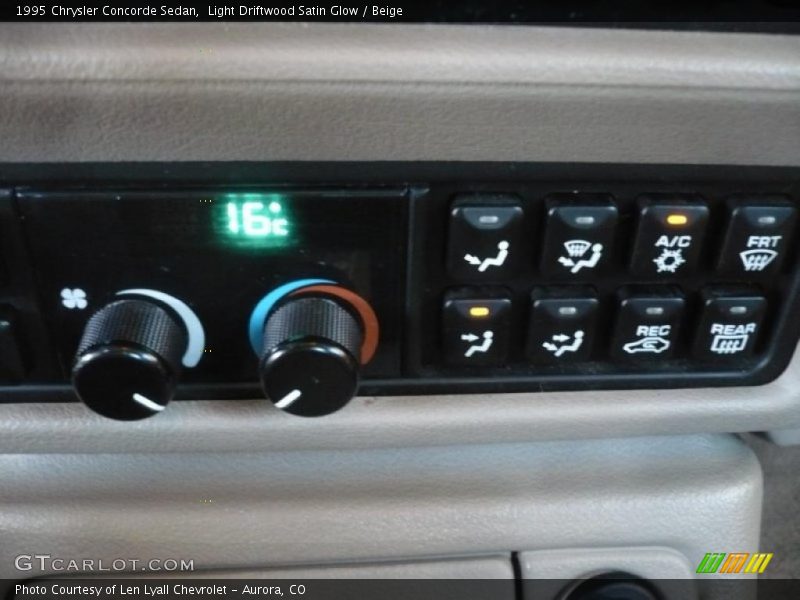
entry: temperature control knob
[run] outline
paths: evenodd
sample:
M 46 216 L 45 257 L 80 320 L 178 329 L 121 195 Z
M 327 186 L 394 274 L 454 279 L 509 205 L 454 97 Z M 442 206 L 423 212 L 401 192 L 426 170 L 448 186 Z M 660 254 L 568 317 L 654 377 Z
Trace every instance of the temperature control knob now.
M 187 346 L 187 335 L 179 320 L 156 303 L 138 299 L 123 299 L 108 304 L 93 315 L 86 324 L 78 349 L 72 371 L 72 383 L 79 398 L 94 411 L 106 417 L 125 421 L 143 419 L 162 411 L 172 397 L 180 371 L 181 357 Z
M 271 312 L 264 325 L 260 365 L 261 381 L 267 398 L 284 411 L 301 416 L 322 416 L 342 408 L 356 393 L 365 332 L 363 322 L 357 310 L 341 299 L 323 295 L 301 295 L 288 297 Z

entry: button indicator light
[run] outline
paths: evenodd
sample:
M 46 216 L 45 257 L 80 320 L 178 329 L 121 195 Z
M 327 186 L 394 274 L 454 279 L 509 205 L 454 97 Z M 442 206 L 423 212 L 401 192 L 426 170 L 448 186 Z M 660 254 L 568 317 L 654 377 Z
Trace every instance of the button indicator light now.
M 669 214 L 666 219 L 668 224 L 674 226 L 682 226 L 688 224 L 688 217 L 683 214 Z
M 474 318 L 484 318 L 490 316 L 490 309 L 485 306 L 474 306 L 469 309 L 469 315 Z

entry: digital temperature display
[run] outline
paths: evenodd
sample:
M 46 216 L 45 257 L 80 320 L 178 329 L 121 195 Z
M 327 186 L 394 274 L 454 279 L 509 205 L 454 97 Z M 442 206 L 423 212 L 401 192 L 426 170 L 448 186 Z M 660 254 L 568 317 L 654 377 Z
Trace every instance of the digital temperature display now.
M 293 227 L 285 205 L 284 198 L 276 194 L 229 194 L 222 197 L 220 204 L 224 209 L 223 218 L 225 225 L 222 229 L 227 237 L 252 243 L 257 243 L 261 240 L 267 244 L 283 245 L 291 235 Z

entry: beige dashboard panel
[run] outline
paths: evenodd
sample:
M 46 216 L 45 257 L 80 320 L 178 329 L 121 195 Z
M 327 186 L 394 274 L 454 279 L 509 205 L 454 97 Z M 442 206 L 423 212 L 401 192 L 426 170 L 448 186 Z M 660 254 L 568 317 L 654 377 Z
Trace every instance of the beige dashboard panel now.
M 733 435 L 703 435 L 520 444 L 496 444 L 397 449 L 254 453 L 26 455 L 0 454 L 0 530 L 0 575 L 5 578 L 58 575 L 50 561 L 22 572 L 13 568 L 21 554 L 43 553 L 62 558 L 77 557 L 137 559 L 142 566 L 152 559 L 192 559 L 194 570 L 280 568 L 310 565 L 412 561 L 442 557 L 476 557 L 561 548 L 598 549 L 593 562 L 573 562 L 594 572 L 597 564 L 648 574 L 657 563 L 663 576 L 692 577 L 686 565 L 696 565 L 711 547 L 753 552 L 758 546 L 763 486 L 761 467 L 751 449 Z M 484 577 L 503 576 L 499 557 Z
M 0 24 L 0 162 L 106 161 L 439 160 L 610 162 L 778 165 L 800 165 L 800 40 L 797 36 L 496 26 L 198 23 L 116 24 Z
M 358 397 L 338 413 L 320 418 L 301 418 L 284 413 L 265 400 L 226 401 L 175 401 L 159 416 L 135 423 L 111 421 L 97 415 L 81 404 L 11 404 L 0 407 L 0 453 L 147 453 L 158 452 L 323 450 L 527 441 L 582 439 L 709 432 L 736 432 L 800 428 L 800 357 L 796 357 L 785 374 L 766 386 L 705 389 L 653 390 L 388 397 Z
M 0 24 L 0 177 L 3 163 L 37 162 L 134 161 L 440 160 L 610 162 L 800 166 L 800 37 L 778 35 L 491 26 L 294 24 L 154 24 L 147 26 L 116 24 Z M 393 446 L 775 429 L 800 426 L 800 361 L 796 360 L 785 375 L 769 385 L 753 388 L 381 398 L 360 398 L 339 414 L 319 420 L 302 420 L 279 414 L 262 401 L 174 403 L 166 413 L 145 423 L 125 424 L 102 421 L 80 405 L 30 404 L 0 406 L 0 449 L 6 452 L 99 452 L 229 450 Z

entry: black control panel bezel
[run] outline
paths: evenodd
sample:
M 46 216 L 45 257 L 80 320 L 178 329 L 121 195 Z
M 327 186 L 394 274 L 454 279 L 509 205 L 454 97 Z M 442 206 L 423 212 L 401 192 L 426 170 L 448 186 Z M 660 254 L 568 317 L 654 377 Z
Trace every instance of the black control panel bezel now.
M 68 374 L 88 316 L 118 298 L 118 291 L 138 287 L 168 293 L 190 305 L 204 327 L 206 346 L 198 369 L 185 369 L 180 379 L 186 387 L 196 384 L 216 385 L 220 382 L 236 386 L 258 380 L 257 358 L 247 335 L 251 311 L 269 291 L 298 278 L 333 280 L 371 299 L 374 308 L 382 318 L 382 343 L 364 371 L 365 378 L 400 376 L 402 355 L 401 326 L 403 310 L 408 204 L 406 187 L 395 187 L 343 190 L 324 187 L 302 188 L 274 185 L 243 188 L 236 186 L 153 191 L 105 190 L 42 191 L 17 189 L 16 207 L 34 267 L 43 316 L 49 326 L 63 374 Z M 226 206 L 231 198 L 279 201 L 290 222 L 291 236 L 261 240 L 226 235 Z M 86 295 L 81 307 L 65 308 L 59 292 L 76 288 Z
M 686 387 L 759 384 L 769 381 L 782 371 L 792 354 L 799 329 L 790 316 L 798 307 L 798 245 L 794 242 L 778 275 L 768 280 L 756 277 L 746 282 L 715 273 L 714 267 L 724 231 L 727 202 L 733 197 L 775 199 L 774 193 L 797 199 L 796 185 L 775 186 L 758 181 L 732 182 L 723 178 L 691 181 L 662 178 L 656 181 L 623 180 L 577 181 L 575 177 L 561 179 L 553 177 L 533 182 L 494 181 L 471 185 L 446 183 L 430 185 L 427 196 L 415 205 L 413 230 L 417 241 L 412 246 L 410 298 L 412 315 L 417 317 L 409 344 L 409 365 L 415 374 L 430 381 L 428 390 L 524 391 L 537 390 L 623 389 L 649 387 Z M 597 359 L 572 365 L 533 365 L 524 353 L 531 294 L 534 288 L 591 288 L 600 301 L 597 338 L 611 340 L 620 291 L 648 293 L 660 290 L 682 292 L 687 302 L 680 339 L 680 355 L 674 359 L 634 363 L 610 360 L 602 351 L 593 353 Z M 466 193 L 485 194 L 502 193 L 516 196 L 525 210 L 528 245 L 523 269 L 514 277 L 482 283 L 469 282 L 451 274 L 446 266 L 448 218 L 454 197 Z M 554 196 L 599 196 L 611 194 L 619 211 L 611 268 L 594 278 L 572 280 L 543 274 L 540 263 L 544 236 L 545 200 Z M 702 198 L 712 210 L 698 271 L 687 277 L 647 278 L 630 275 L 629 265 L 637 223 L 638 201 L 644 196 L 670 198 L 680 195 Z M 441 315 L 442 300 L 447 291 L 467 288 L 489 292 L 502 290 L 510 294 L 513 303 L 511 352 L 507 366 L 449 366 L 437 341 L 442 330 Z M 709 288 L 747 290 L 766 295 L 770 307 L 779 308 L 767 315 L 753 356 L 721 365 L 692 359 L 691 348 L 694 330 L 699 320 L 701 291 Z
M 782 300 L 778 311 L 772 310 L 764 328 L 772 333 L 761 339 L 755 357 L 732 366 L 718 366 L 682 359 L 651 367 L 613 365 L 611 369 L 596 361 L 573 369 L 526 368 L 519 359 L 523 341 L 515 340 L 516 363 L 507 369 L 446 367 L 441 360 L 439 335 L 443 292 L 470 283 L 451 279 L 445 267 L 448 208 L 455 194 L 471 192 L 511 193 L 519 195 L 531 210 L 531 231 L 541 236 L 542 201 L 552 193 L 610 194 L 619 206 L 623 228 L 619 231 L 618 265 L 623 265 L 630 229 L 625 229 L 637 196 L 644 194 L 697 194 L 710 201 L 713 227 L 719 231 L 720 206 L 731 195 L 785 195 L 800 204 L 800 168 L 663 165 L 472 163 L 237 163 L 0 165 L 0 186 L 10 198 L 14 189 L 59 190 L 158 190 L 169 191 L 226 186 L 349 189 L 406 188 L 410 210 L 407 264 L 397 266 L 406 273 L 402 378 L 363 378 L 360 389 L 362 395 L 505 392 L 759 385 L 773 380 L 786 368 L 800 335 L 800 319 L 792 318 L 800 308 L 800 280 L 797 235 L 776 286 Z M 33 378 L 53 370 L 55 362 L 50 349 L 50 333 L 37 317 L 40 304 L 33 287 L 25 244 L 17 229 L 18 219 L 12 200 L 2 202 L 3 249 L 8 283 L 0 304 L 21 317 L 17 335 Z M 44 381 L 36 384 L 0 385 L 0 401 L 59 401 L 76 399 L 67 384 Z M 517 317 L 524 323 L 532 287 L 573 284 L 542 278 L 536 265 L 541 249 L 533 246 L 530 267 L 512 281 L 498 284 L 512 290 Z M 255 380 L 252 384 L 196 384 L 179 386 L 177 398 L 246 398 L 262 396 Z M 693 297 L 709 280 L 724 285 L 731 281 L 712 277 L 710 255 L 696 277 L 675 284 L 687 286 Z M 616 271 L 601 281 L 601 295 L 608 301 L 616 289 L 633 281 L 624 271 Z M 609 313 L 602 321 L 611 323 Z M 597 285 L 591 280 L 580 285 Z

